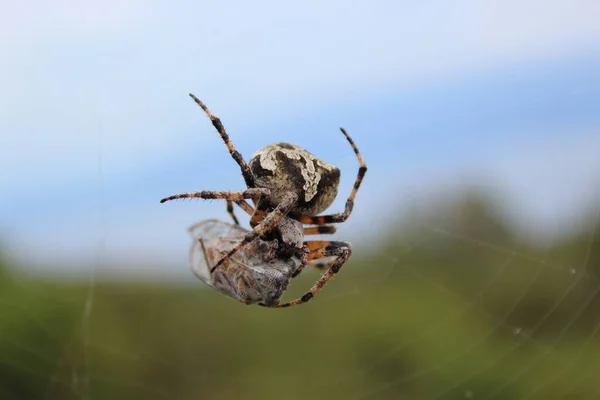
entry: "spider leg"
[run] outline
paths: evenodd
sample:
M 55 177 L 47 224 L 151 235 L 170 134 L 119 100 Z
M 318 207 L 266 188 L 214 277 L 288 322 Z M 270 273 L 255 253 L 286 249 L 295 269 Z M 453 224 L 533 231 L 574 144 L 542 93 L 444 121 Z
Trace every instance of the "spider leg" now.
M 246 201 L 240 200 L 242 201 L 236 201 L 235 203 L 243 210 L 248 214 L 251 215 L 255 212 L 253 211 L 255 211 L 253 207 L 249 205 Z
M 307 227 L 304 228 L 304 235 L 330 234 L 334 234 L 336 231 L 336 227 L 332 225 L 317 225 L 319 226 Z M 292 276 L 293 278 L 299 275 L 302 271 L 306 265 L 322 270 L 328 269 L 336 260 L 335 259 L 322 262 L 308 261 L 307 263 L 303 264 L 296 270 Z M 319 254 L 317 252 L 311 251 L 309 256 L 309 260 L 317 259 L 327 257 Z M 305 243 L 322 243 L 320 242 L 310 241 Z
M 334 234 L 336 231 L 336 227 L 332 225 L 318 225 L 320 226 L 306 227 L 304 229 L 304 235 L 308 235 L 327 234 Z
M 231 203 L 235 202 L 238 206 L 251 215 L 251 226 L 255 226 L 263 220 L 267 214 L 265 207 L 253 209 L 244 199 L 251 199 L 261 205 L 269 203 L 261 200 L 270 194 L 270 190 L 263 188 L 252 188 L 239 192 L 217 191 L 204 191 L 178 194 L 166 197 L 160 200 L 160 203 L 179 199 L 190 198 L 215 199 L 220 199 L 228 201 L 227 210 L 236 225 L 240 225 L 233 211 L 233 207 Z M 258 222 L 252 225 L 253 220 L 258 220 Z M 288 208 L 292 206 L 291 203 Z
M 337 259 L 334 259 L 323 262 L 309 261 L 304 264 L 301 264 L 296 271 L 292 274 L 292 278 L 296 277 L 301 273 L 305 266 L 309 266 L 320 270 L 324 270 L 329 268 L 332 264 L 336 262 Z
M 367 166 L 354 142 L 345 130 L 344 128 L 340 128 L 340 129 L 352 147 L 358 159 L 359 167 L 356 179 L 352 190 L 348 198 L 343 212 L 335 214 L 318 216 L 302 216 L 297 219 L 304 224 L 319 224 L 319 225 L 331 223 L 340 223 L 346 221 L 352 212 L 355 197 L 365 175 L 367 170 Z
M 235 201 L 235 205 L 236 204 L 244 211 L 248 214 L 252 216 L 255 211 L 254 208 L 247 203 L 247 202 L 243 200 L 242 200 Z M 232 218 L 233 220 L 236 225 L 240 225 L 238 220 L 235 214 L 233 205 L 233 201 L 229 200 L 227 200 L 227 211 Z
M 318 262 L 312 261 L 307 264 L 308 265 L 314 268 L 322 270 L 328 269 L 331 265 L 337 261 L 334 259 L 326 262 Z
M 288 213 L 295 203 L 297 199 L 296 195 L 290 192 L 273 211 L 272 211 L 251 231 L 245 235 L 244 239 L 217 262 L 211 269 L 211 274 L 221 265 L 241 249 L 258 237 L 262 237 L 273 230 Z
M 241 192 L 213 191 L 203 191 L 190 193 L 186 193 L 169 196 L 160 200 L 160 203 L 173 200 L 187 198 L 217 199 L 220 199 L 232 201 L 241 201 L 245 199 L 258 199 L 262 196 L 266 196 L 270 193 L 268 189 L 255 188 L 251 188 Z
M 275 308 L 281 308 L 293 306 L 307 302 L 314 297 L 334 274 L 338 273 L 341 268 L 351 255 L 351 246 L 348 242 L 328 241 L 308 241 L 306 243 L 310 250 L 309 259 L 314 259 L 325 257 L 336 257 L 335 261 L 331 263 L 330 267 L 314 285 L 311 289 L 300 298 L 283 304 L 278 304 Z
M 267 214 L 268 208 L 269 210 L 270 203 L 267 199 L 263 197 L 263 198 L 256 202 L 256 207 L 252 216 L 250 220 L 250 226 L 254 228 L 256 226 L 264 219 Z
M 233 202 L 231 200 L 227 200 L 226 203 L 226 208 L 228 213 L 231 217 L 235 225 L 240 225 L 238 220 L 234 212 Z
M 190 97 L 200 106 L 209 118 L 215 128 L 219 133 L 227 148 L 230 154 L 240 167 L 242 175 L 248 188 L 252 188 L 255 186 L 254 182 L 254 178 L 248 165 L 245 161 L 240 153 L 236 150 L 227 133 L 222 123 L 218 117 L 212 114 L 203 102 L 190 93 Z
M 346 243 L 344 242 L 318 241 L 305 241 L 305 246 L 307 253 L 307 257 L 306 262 L 301 264 L 295 272 L 293 273 L 292 278 L 297 277 L 302 271 L 306 265 L 319 269 L 326 269 L 334 263 L 337 259 L 330 260 L 322 262 L 317 262 L 312 260 L 321 260 L 319 259 L 334 257 L 326 254 L 326 249 L 330 244 L 335 243 Z M 304 229 L 310 229 L 309 227 Z

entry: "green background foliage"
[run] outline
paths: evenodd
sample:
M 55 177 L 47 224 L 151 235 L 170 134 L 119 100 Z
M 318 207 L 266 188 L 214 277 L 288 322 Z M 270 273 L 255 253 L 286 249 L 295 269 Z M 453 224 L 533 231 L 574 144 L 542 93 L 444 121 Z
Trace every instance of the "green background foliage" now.
M 190 284 L 118 282 L 49 282 L 20 273 L 20 266 L 4 258 L 0 272 L 0 399 L 134 399 L 307 399 L 374 399 L 555 398 L 597 398 L 600 394 L 600 334 L 599 292 L 600 240 L 594 229 L 573 233 L 548 247 L 519 239 L 484 196 L 466 195 L 442 206 L 419 212 L 385 227 L 381 242 L 370 239 L 370 247 L 363 246 L 311 303 L 289 309 L 270 309 L 244 305 L 206 288 L 190 274 Z M 318 277 L 318 271 L 307 269 L 292 285 L 286 299 L 302 294 Z

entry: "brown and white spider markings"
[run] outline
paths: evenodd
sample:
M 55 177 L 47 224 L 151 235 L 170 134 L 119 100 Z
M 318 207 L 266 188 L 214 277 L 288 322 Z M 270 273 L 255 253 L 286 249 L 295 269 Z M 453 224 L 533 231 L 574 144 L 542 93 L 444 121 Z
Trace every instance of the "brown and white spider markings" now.
M 344 129 L 340 129 L 355 152 L 359 165 L 355 182 L 342 213 L 318 215 L 329 207 L 337 196 L 341 171 L 334 166 L 320 159 L 301 147 L 286 143 L 279 143 L 268 145 L 254 154 L 248 164 L 235 148 L 219 118 L 212 114 L 202 101 L 190 94 L 192 98 L 204 111 L 223 140 L 230 154 L 240 167 L 247 189 L 240 192 L 204 191 L 174 195 L 162 199 L 161 203 L 172 200 L 186 198 L 219 199 L 226 200 L 228 212 L 236 224 L 239 224 L 233 210 L 233 202 L 251 216 L 250 223 L 253 230 L 247 232 L 244 237 L 212 266 L 209 273 L 213 273 L 239 251 L 257 238 L 265 241 L 280 240 L 282 233 L 278 226 L 289 218 L 304 224 L 317 226 L 303 228 L 303 235 L 324 234 L 333 234 L 336 230 L 334 226 L 328 224 L 346 222 L 352 211 L 356 195 L 367 169 L 366 165 L 356 145 Z M 351 253 L 350 243 L 323 241 L 305 241 L 303 251 L 308 254 L 307 262 L 300 265 L 294 275 L 299 274 L 306 264 L 318 267 L 328 268 L 321 278 L 302 298 L 289 303 L 283 306 L 296 305 L 310 300 L 333 275 L 338 272 Z M 247 203 L 245 199 L 252 199 L 254 207 Z M 329 259 L 323 262 L 315 261 L 322 258 Z

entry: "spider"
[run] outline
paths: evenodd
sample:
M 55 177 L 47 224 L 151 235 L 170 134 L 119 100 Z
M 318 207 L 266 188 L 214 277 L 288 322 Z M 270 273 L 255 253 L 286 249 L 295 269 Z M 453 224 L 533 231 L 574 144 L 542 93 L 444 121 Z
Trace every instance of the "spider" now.
M 264 242 L 273 241 L 281 242 L 284 235 L 280 224 L 290 224 L 292 220 L 300 223 L 302 235 L 327 234 L 334 234 L 337 228 L 329 224 L 345 222 L 351 214 L 357 192 L 366 173 L 367 167 L 356 145 L 344 129 L 339 128 L 353 149 L 359 163 L 359 167 L 353 188 L 347 199 L 344 212 L 325 215 L 318 215 L 327 209 L 337 196 L 341 171 L 334 166 L 320 159 L 301 147 L 286 143 L 277 143 L 266 146 L 254 154 L 248 164 L 235 148 L 219 118 L 210 112 L 201 100 L 190 94 L 192 98 L 204 111 L 223 140 L 230 154 L 240 167 L 247 189 L 239 192 L 205 191 L 173 195 L 162 199 L 161 203 L 172 200 L 186 198 L 219 199 L 226 200 L 227 210 L 237 227 L 239 222 L 234 212 L 233 203 L 250 215 L 250 225 L 253 229 L 245 233 L 243 237 L 214 263 L 210 270 L 211 274 L 226 263 L 238 252 L 258 238 Z M 302 262 L 291 277 L 297 276 L 306 265 L 324 268 L 328 268 L 319 281 L 300 299 L 287 303 L 282 306 L 291 306 L 309 301 L 333 275 L 337 273 L 351 254 L 350 243 L 325 241 L 305 241 L 303 247 Z M 298 257 L 300 253 L 288 254 L 277 246 L 275 259 L 279 262 L 281 257 Z M 254 208 L 248 203 L 246 199 L 252 199 Z M 317 226 L 303 227 L 303 224 Z
M 276 229 L 281 233 L 281 240 L 266 241 L 257 237 L 232 256 L 218 269 L 211 273 L 208 267 L 227 253 L 245 238 L 249 231 L 237 225 L 214 219 L 205 220 L 192 225 L 188 230 L 193 239 L 189 257 L 190 267 L 193 273 L 201 280 L 218 291 L 248 305 L 255 304 L 266 307 L 277 308 L 287 307 L 300 303 L 296 301 L 280 304 L 280 300 L 292 279 L 297 276 L 310 257 L 303 239 L 303 228 L 301 223 L 288 217 L 284 217 Z M 329 256 L 337 256 L 340 264 L 346 261 L 351 252 L 348 243 L 332 241 L 326 253 Z M 314 264 L 318 268 L 323 268 L 322 264 Z M 310 296 L 309 291 L 305 296 Z

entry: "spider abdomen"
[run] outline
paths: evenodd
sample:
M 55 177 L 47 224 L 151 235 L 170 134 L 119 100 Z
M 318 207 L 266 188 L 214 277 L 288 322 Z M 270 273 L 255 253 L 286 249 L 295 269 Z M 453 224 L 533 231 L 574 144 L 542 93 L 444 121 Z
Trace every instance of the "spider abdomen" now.
M 286 143 L 277 143 L 266 146 L 253 155 L 249 163 L 256 187 L 269 189 L 271 193 L 269 199 L 272 205 L 278 205 L 292 189 L 297 196 L 297 205 L 290 214 L 295 215 L 306 215 L 311 216 L 319 214 L 329 207 L 337 195 L 340 178 L 340 169 L 318 158 L 306 150 L 298 146 Z

